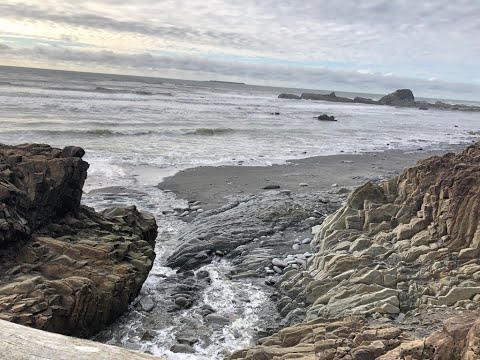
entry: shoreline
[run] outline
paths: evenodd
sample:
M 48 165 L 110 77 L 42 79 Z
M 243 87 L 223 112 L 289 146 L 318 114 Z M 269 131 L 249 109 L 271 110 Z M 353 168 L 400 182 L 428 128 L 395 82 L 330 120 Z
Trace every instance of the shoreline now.
M 214 209 L 223 205 L 234 196 L 254 194 L 269 190 L 263 188 L 273 185 L 278 190 L 287 190 L 298 193 L 315 192 L 319 191 L 348 192 L 354 187 L 369 181 L 378 182 L 399 175 L 405 168 L 413 166 L 420 160 L 433 156 L 462 150 L 469 144 L 454 144 L 447 148 L 436 150 L 386 150 L 382 152 L 372 152 L 353 154 L 344 154 L 317 156 L 299 159 L 291 159 L 282 164 L 275 164 L 268 166 L 242 166 L 238 165 L 206 166 L 193 167 L 178 171 L 171 176 L 163 177 L 156 186 L 161 190 L 175 193 L 178 199 L 201 202 L 204 210 Z

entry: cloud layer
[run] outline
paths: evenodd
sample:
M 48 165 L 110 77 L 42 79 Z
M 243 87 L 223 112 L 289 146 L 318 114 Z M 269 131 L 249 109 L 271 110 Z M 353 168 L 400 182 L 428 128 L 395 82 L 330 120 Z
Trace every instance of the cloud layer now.
M 166 1 L 139 0 L 132 4 L 109 0 L 78 2 L 46 0 L 39 4 L 33 1 L 22 3 L 7 1 L 0 5 L 0 50 L 0 63 L 11 65 L 15 64 L 84 70 L 92 67 L 104 71 L 163 76 L 188 76 L 198 78 L 220 78 L 251 81 L 259 83 L 370 92 L 384 92 L 399 87 L 418 87 L 415 92 L 425 96 L 452 97 L 480 100 L 480 43 L 476 36 L 480 31 L 480 2 L 473 0 L 448 1 L 372 0 L 363 2 L 348 0 L 340 2 L 323 1 L 301 2 L 291 0 L 197 1 Z

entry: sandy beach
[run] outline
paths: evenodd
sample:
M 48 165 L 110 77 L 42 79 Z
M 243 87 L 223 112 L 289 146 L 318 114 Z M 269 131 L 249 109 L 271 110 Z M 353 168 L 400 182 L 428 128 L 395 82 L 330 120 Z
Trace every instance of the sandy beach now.
M 401 173 L 404 169 L 415 165 L 417 161 L 431 156 L 446 154 L 448 150 L 404 152 L 397 150 L 389 150 L 384 152 L 349 155 L 351 154 L 314 157 L 290 161 L 285 164 L 261 167 L 251 166 L 243 166 L 197 167 L 180 171 L 174 175 L 166 178 L 158 185 L 160 189 L 173 191 L 178 197 L 192 201 L 200 201 L 204 209 L 211 209 L 224 205 L 230 197 L 236 195 L 253 194 L 265 191 L 264 187 L 271 185 L 277 185 L 282 189 L 298 193 L 323 191 L 327 190 L 338 191 L 343 188 L 351 189 L 368 181 L 376 182 L 393 177 Z M 452 146 L 452 152 L 464 148 L 461 146 Z

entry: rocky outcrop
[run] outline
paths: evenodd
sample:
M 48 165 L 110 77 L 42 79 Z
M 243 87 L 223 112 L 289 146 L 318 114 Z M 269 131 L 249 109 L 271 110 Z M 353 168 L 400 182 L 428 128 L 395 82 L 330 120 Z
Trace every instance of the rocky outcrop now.
M 289 99 L 300 99 L 301 97 L 297 95 L 293 94 L 283 93 L 279 95 L 278 98 Z
M 16 146 L 0 145 L 0 246 L 4 246 L 11 242 L 29 238 L 33 231 L 54 219 L 60 218 L 67 213 L 76 211 L 79 207 L 83 184 L 86 178 L 88 164 L 80 159 L 84 154 L 83 148 L 69 147 L 62 150 L 53 149 L 46 145 L 27 145 Z
M 0 320 L 0 327 L 2 331 L 2 335 L 0 338 L 0 358 L 11 360 L 44 359 L 67 360 L 73 359 L 78 360 L 109 360 L 113 359 L 118 360 L 166 360 L 166 357 L 156 357 L 141 353 L 134 352 L 118 347 L 106 345 L 97 342 L 54 334 Z
M 83 337 L 90 336 L 110 323 L 127 309 L 128 304 L 138 293 L 152 265 L 155 256 L 153 248 L 157 232 L 156 222 L 151 215 L 139 212 L 134 206 L 123 208 L 112 208 L 99 213 L 90 208 L 79 205 L 88 166 L 82 159 L 84 152 L 81 148 L 69 147 L 62 150 L 52 148 L 47 145 L 28 145 L 12 146 L 0 145 L 0 270 L 0 319 L 6 320 L 44 330 Z
M 429 158 L 408 169 L 400 176 L 380 185 L 368 183 L 353 192 L 343 207 L 326 219 L 320 227 L 315 228 L 316 235 L 312 244 L 314 256 L 308 260 L 307 271 L 290 270 L 277 285 L 282 297 L 278 304 L 280 313 L 287 317 L 303 315 L 305 322 L 298 327 L 314 323 L 323 328 L 328 321 L 356 316 L 368 319 L 370 324 L 389 324 L 414 337 L 411 342 L 402 341 L 391 348 L 383 342 L 383 353 L 355 357 L 353 346 L 347 345 L 349 359 L 373 359 L 385 353 L 380 359 L 397 359 L 407 355 L 414 359 L 475 359 L 479 357 L 478 343 L 478 325 L 480 318 L 477 312 L 470 312 L 478 307 L 480 296 L 480 164 L 480 142 L 461 153 Z M 289 344 L 284 342 L 281 332 L 260 347 L 236 354 L 234 358 L 257 359 L 274 359 L 271 355 L 262 357 L 250 355 L 268 345 L 266 352 L 271 354 L 281 348 L 281 359 L 300 358 L 297 351 L 285 349 Z M 351 330 L 339 337 L 332 328 L 334 335 L 328 335 L 329 350 L 313 352 L 310 348 L 310 358 L 339 359 Z M 445 322 L 441 331 L 434 333 L 446 318 L 458 312 L 469 312 L 469 316 Z M 309 338 L 293 345 L 317 347 L 315 331 L 313 329 Z M 419 340 L 430 334 L 427 339 Z
M 396 91 L 381 98 L 378 102 L 380 105 L 401 106 L 414 106 L 415 102 L 414 96 L 411 90 L 407 89 L 401 89 Z
M 356 103 L 371 104 L 375 105 L 379 102 L 368 98 L 360 97 L 356 97 L 352 100 Z
M 308 93 L 304 93 L 300 96 L 293 94 L 280 94 L 278 98 L 296 99 L 315 100 L 319 100 L 333 102 L 354 103 L 358 103 L 374 105 L 386 105 L 400 107 L 416 107 L 422 110 L 427 110 L 430 108 L 440 110 L 448 110 L 459 111 L 476 112 L 480 111 L 480 106 L 476 106 L 460 104 L 449 104 L 444 102 L 438 101 L 431 103 L 424 101 L 415 101 L 412 91 L 408 89 L 400 89 L 383 97 L 377 101 L 372 99 L 361 97 L 356 97 L 352 99 L 344 97 L 340 97 L 336 96 L 335 92 L 328 94 Z
M 331 116 L 330 116 L 326 114 L 321 114 L 323 115 L 318 116 L 318 120 L 325 121 L 337 121 L 333 115 Z
M 255 273 L 259 268 L 262 275 L 265 271 L 264 267 L 271 265 L 273 256 L 269 256 L 268 249 L 274 246 L 287 246 L 291 250 L 292 244 L 284 245 L 286 238 L 285 234 L 289 231 L 300 233 L 321 222 L 325 214 L 332 211 L 336 206 L 320 194 L 315 195 L 293 194 L 288 190 L 282 190 L 241 197 L 238 201 L 232 202 L 223 207 L 205 212 L 197 216 L 179 236 L 181 243 L 175 250 L 168 259 L 167 266 L 188 270 L 197 268 L 202 264 L 209 263 L 216 255 L 236 257 L 245 251 L 249 244 L 257 249 L 252 256 L 241 256 L 242 263 L 237 265 L 244 271 L 250 270 Z M 265 247 L 265 251 L 261 251 L 260 247 Z
M 301 98 L 300 96 L 301 99 L 312 100 L 321 100 L 334 102 L 338 102 L 353 103 L 353 100 L 348 98 L 336 96 L 335 92 L 333 92 L 329 94 L 307 93 L 302 93 Z

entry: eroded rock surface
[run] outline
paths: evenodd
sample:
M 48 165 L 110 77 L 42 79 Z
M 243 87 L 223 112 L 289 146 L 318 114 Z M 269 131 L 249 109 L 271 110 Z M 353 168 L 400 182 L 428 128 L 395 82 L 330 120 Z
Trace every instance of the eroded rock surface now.
M 271 257 L 261 256 L 262 250 L 268 252 L 268 247 L 274 246 L 278 247 L 286 246 L 291 250 L 292 243 L 288 232 L 296 233 L 309 232 L 311 227 L 320 223 L 337 205 L 335 195 L 330 198 L 324 194 L 292 194 L 289 190 L 283 191 L 270 191 L 260 194 L 242 197 L 220 208 L 208 211 L 197 216 L 180 235 L 179 239 L 181 244 L 168 259 L 167 265 L 171 267 L 186 270 L 197 268 L 201 264 L 209 263 L 216 255 L 238 258 L 237 261 L 246 261 L 245 256 L 239 257 L 249 244 L 254 244 L 257 249 L 257 261 L 250 259 L 254 264 L 245 266 L 251 270 L 262 269 L 271 262 Z
M 262 346 L 234 354 L 231 358 L 260 359 L 401 359 L 478 359 L 480 355 L 478 344 L 479 315 L 475 310 L 479 305 L 480 289 L 480 144 L 476 143 L 461 153 L 429 158 L 408 169 L 400 176 L 380 185 L 368 183 L 353 192 L 343 207 L 327 218 L 317 230 L 312 246 L 314 255 L 308 262 L 306 271 L 292 270 L 286 273 L 277 285 L 283 297 L 279 302 L 279 310 L 288 317 L 292 312 L 303 313 L 306 322 L 283 330 L 273 337 L 263 341 Z M 352 316 L 358 316 L 369 321 L 371 326 L 384 325 L 395 327 L 404 338 L 394 346 L 373 335 L 372 341 L 382 340 L 383 345 L 376 343 L 382 352 L 372 349 L 362 356 L 356 353 L 358 348 L 348 345 L 350 329 L 340 336 L 333 330 L 326 332 L 328 348 L 318 346 L 314 329 L 324 328 L 332 321 L 345 321 Z M 310 335 L 292 345 L 282 338 L 283 334 L 303 327 L 310 327 Z M 454 314 L 460 315 L 445 322 L 441 331 L 442 321 Z
M 71 146 L 61 150 L 45 145 L 29 145 L 17 146 L 0 145 L 0 279 L 0 318 L 6 320 L 44 330 L 83 337 L 91 335 L 110 323 L 127 309 L 128 304 L 138 293 L 151 267 L 155 256 L 153 248 L 158 228 L 152 215 L 140 212 L 133 206 L 125 208 L 112 208 L 99 213 L 90 208 L 79 205 L 88 165 L 81 159 L 85 151 Z

